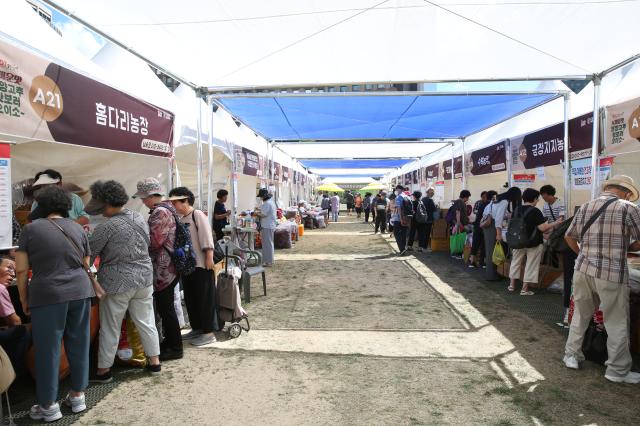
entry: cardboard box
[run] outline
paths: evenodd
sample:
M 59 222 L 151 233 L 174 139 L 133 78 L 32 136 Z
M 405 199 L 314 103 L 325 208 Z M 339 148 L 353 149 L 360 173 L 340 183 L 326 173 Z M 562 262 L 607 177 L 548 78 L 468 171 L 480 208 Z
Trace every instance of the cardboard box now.
M 448 239 L 449 233 L 448 225 L 444 219 L 439 219 L 434 222 L 431 235 L 432 239 Z
M 537 283 L 530 283 L 530 287 L 534 289 L 545 289 L 550 286 L 553 282 L 563 274 L 563 270 L 558 268 L 554 268 L 544 265 L 540 265 L 539 275 Z M 497 267 L 497 271 L 502 277 L 509 278 L 511 262 L 512 261 L 508 260 L 501 265 Z M 524 276 L 524 265 L 519 279 L 521 284 Z
M 449 251 L 449 239 L 447 238 L 432 238 L 431 241 L 431 247 L 432 251 Z

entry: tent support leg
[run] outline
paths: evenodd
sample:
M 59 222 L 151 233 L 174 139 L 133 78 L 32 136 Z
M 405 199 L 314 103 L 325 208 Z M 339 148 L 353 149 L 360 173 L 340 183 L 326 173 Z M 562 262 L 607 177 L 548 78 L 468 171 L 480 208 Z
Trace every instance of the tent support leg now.
M 591 164 L 592 168 L 592 177 L 591 175 L 592 183 L 592 199 L 594 199 L 598 196 L 599 190 L 599 143 L 600 95 L 601 80 L 599 76 L 595 76 L 593 81 L 594 87 L 593 121 L 592 148 L 592 160 Z
M 196 184 L 197 206 L 198 209 L 202 210 L 203 204 L 203 190 L 202 167 L 202 142 L 201 138 L 202 128 L 202 124 L 201 120 L 202 116 L 202 111 L 201 107 L 202 103 L 202 99 L 198 97 L 197 99 L 198 105 L 197 133 L 196 146 L 196 176 L 197 180 Z
M 208 146 L 208 164 L 207 199 L 207 216 L 211 222 L 213 218 L 213 206 L 214 202 L 213 197 L 213 132 L 213 103 L 211 99 L 207 99 L 208 103 L 208 112 L 210 119 Z
M 573 208 L 571 200 L 571 168 L 569 146 L 569 94 L 565 94 L 564 97 L 564 163 L 564 198 L 567 214 L 566 212 L 567 217 L 571 215 Z
M 507 174 L 507 183 L 510 189 L 513 185 L 513 176 L 512 163 L 513 165 L 512 154 L 511 141 L 508 137 L 505 141 L 506 156 Z
M 461 140 L 462 144 L 462 189 L 467 189 L 466 170 L 466 160 L 465 155 L 466 157 L 465 148 L 465 140 L 464 138 Z
M 455 142 L 451 142 L 451 175 L 450 173 L 451 179 L 451 199 L 452 201 L 456 199 L 455 194 Z

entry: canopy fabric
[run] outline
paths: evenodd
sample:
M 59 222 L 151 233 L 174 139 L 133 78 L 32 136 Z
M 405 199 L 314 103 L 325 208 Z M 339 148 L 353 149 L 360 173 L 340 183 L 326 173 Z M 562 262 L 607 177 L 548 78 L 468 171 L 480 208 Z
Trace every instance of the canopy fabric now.
M 341 159 L 339 160 L 301 160 L 301 163 L 306 167 L 312 170 L 316 168 L 334 168 L 355 169 L 378 168 L 384 169 L 400 167 L 413 160 L 409 159 Z
M 566 0 L 562 1 L 536 0 L 521 1 L 451 0 L 426 1 L 422 0 L 217 0 L 190 0 L 187 7 L 177 7 L 174 0 L 54 0 L 59 5 L 160 65 L 199 86 L 232 87 L 312 85 L 345 82 L 364 82 L 520 79 L 543 77 L 585 76 L 597 73 L 637 53 L 637 18 L 640 14 L 640 1 Z M 215 49 L 209 54 L 201 54 L 205 43 L 214 43 Z
M 376 140 L 461 138 L 507 119 L 517 114 L 554 99 L 558 95 L 550 94 L 514 94 L 420 95 L 400 94 L 396 95 L 372 94 L 351 96 L 333 95 L 288 96 L 278 95 L 267 97 L 238 97 L 218 99 L 221 104 L 233 115 L 269 140 Z
M 380 183 L 372 183 L 360 189 L 362 190 L 360 191 L 376 190 L 387 189 L 387 185 Z
M 337 157 L 344 158 L 368 158 L 372 159 L 379 158 L 383 159 L 405 157 L 409 156 L 414 157 L 420 157 L 436 150 L 447 144 L 441 143 L 406 143 L 394 141 L 386 143 L 365 144 L 356 142 L 352 143 L 340 143 L 339 147 L 334 144 L 318 142 L 308 143 L 303 143 L 277 144 L 278 148 L 284 151 L 293 158 L 303 159 L 332 159 Z
M 317 192 L 318 191 L 329 191 L 341 192 L 345 191 L 334 183 L 326 183 L 316 187 Z

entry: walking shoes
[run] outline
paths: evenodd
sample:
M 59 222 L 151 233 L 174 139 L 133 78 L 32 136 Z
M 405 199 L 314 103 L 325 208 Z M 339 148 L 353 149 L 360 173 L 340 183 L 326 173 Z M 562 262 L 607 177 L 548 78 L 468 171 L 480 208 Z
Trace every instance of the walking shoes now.
M 49 406 L 49 408 L 45 408 L 39 405 L 35 405 L 31 407 L 29 414 L 30 418 L 34 420 L 42 420 L 46 422 L 52 422 L 61 419 L 62 415 L 59 404 L 56 402 Z
M 572 369 L 579 369 L 579 363 L 576 357 L 572 355 L 565 355 L 563 359 L 563 361 L 566 367 Z
M 626 376 L 618 377 L 620 376 L 605 375 L 605 378 L 610 381 L 615 383 L 619 383 L 636 384 L 640 383 L 640 373 L 629 371 Z
M 86 410 L 85 394 L 75 397 L 73 397 L 69 392 L 62 402 L 65 406 L 70 407 L 74 414 L 79 413 Z
M 202 331 L 201 330 L 193 329 L 187 333 L 182 335 L 182 340 L 190 340 L 195 338 L 201 335 L 202 333 Z

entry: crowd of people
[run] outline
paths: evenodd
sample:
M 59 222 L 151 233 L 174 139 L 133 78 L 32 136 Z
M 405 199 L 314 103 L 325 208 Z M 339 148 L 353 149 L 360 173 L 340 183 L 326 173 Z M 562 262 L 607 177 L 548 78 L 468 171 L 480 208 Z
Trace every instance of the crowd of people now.
M 71 391 L 60 401 L 76 413 L 86 410 L 84 392 L 90 381 L 105 383 L 114 380 L 111 371 L 118 348 L 125 316 L 135 325 L 147 359 L 146 370 L 153 375 L 161 374 L 161 362 L 182 359 L 184 342 L 199 346 L 215 342 L 214 332 L 225 326 L 219 319 L 215 301 L 214 255 L 215 245 L 230 215 L 224 206 L 228 194 L 227 190 L 219 190 L 212 220 L 203 212 L 194 208 L 195 195 L 186 187 L 173 188 L 167 193 L 156 178 L 148 178 L 140 181 L 132 198 L 140 200 L 149 210 L 149 219 L 124 206 L 131 200 L 123 185 L 115 180 L 94 182 L 90 187 L 91 199 L 85 207 L 79 196 L 63 190 L 61 174 L 54 170 L 46 170 L 36 176 L 33 185 L 35 201 L 27 225 L 18 229 L 17 250 L 6 253 L 0 264 L 0 313 L 4 328 L 0 330 L 0 343 L 9 356 L 18 375 L 25 374 L 24 355 L 30 346 L 35 354 L 36 405 L 31 408 L 30 417 L 36 420 L 55 421 L 62 417 L 58 396 L 59 371 L 62 341 L 69 367 Z M 97 369 L 90 372 L 89 357 L 92 304 L 98 303 L 100 328 L 97 340 Z M 180 282 L 191 330 L 183 336 L 176 308 L 180 304 Z M 12 299 L 7 288 L 16 276 L 18 301 Z M 268 194 L 258 194 L 266 199 L 260 214 L 261 218 L 274 216 L 268 211 Z M 90 217 L 102 217 L 89 233 Z M 269 261 L 267 246 L 265 260 Z

